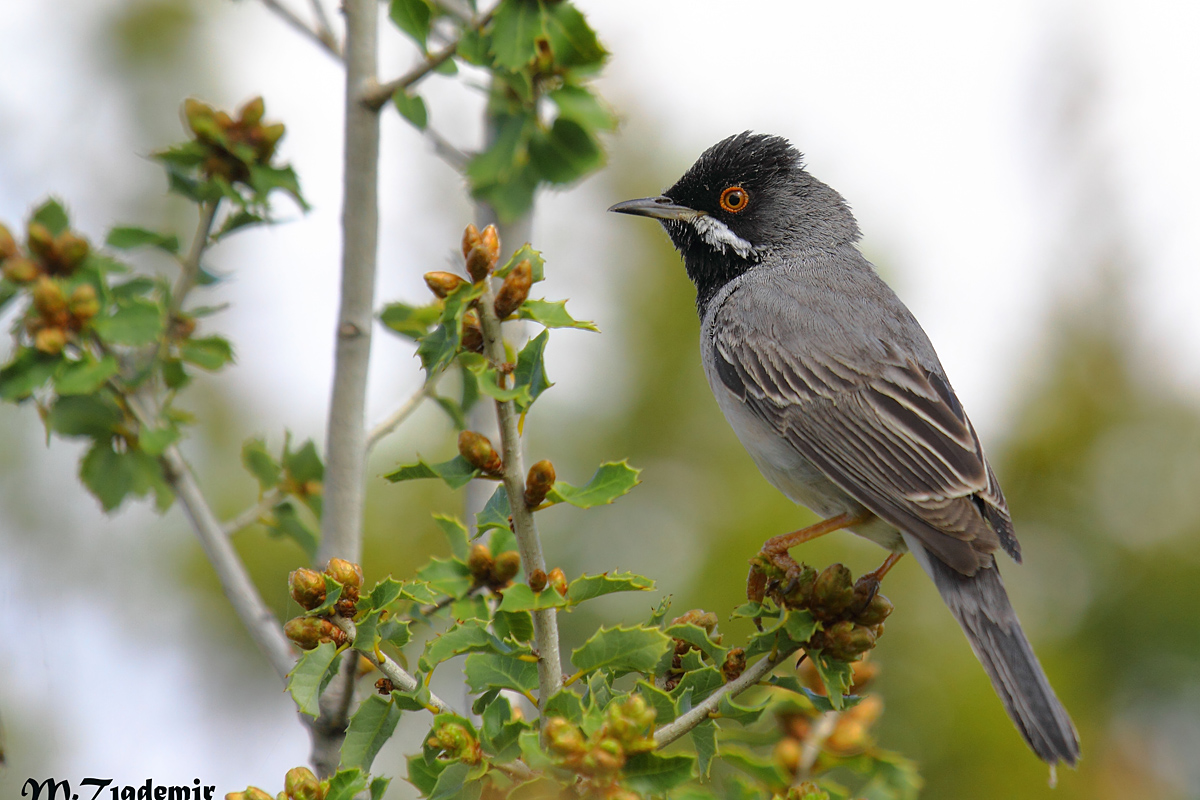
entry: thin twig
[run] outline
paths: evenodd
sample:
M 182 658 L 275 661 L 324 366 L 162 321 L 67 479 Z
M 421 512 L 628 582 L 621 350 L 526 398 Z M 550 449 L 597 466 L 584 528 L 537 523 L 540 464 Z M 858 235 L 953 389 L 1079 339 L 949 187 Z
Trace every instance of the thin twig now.
M 409 397 L 405 402 L 371 430 L 367 436 L 366 443 L 366 449 L 368 453 L 384 438 L 394 431 L 399 426 L 421 405 L 423 401 L 433 396 L 437 381 L 439 376 L 435 376 Z
M 321 0 L 310 0 L 310 4 L 316 21 L 316 30 L 323 41 L 336 45 L 336 39 L 330 19 Z
M 425 60 L 401 76 L 385 83 L 368 84 L 362 94 L 360 99 L 363 104 L 374 110 L 380 110 L 398 90 L 408 88 L 422 79 L 446 61 L 455 55 L 460 41 L 454 41 L 435 53 L 427 55 Z M 494 12 L 494 8 L 478 17 L 471 27 L 478 29 L 485 27 L 490 21 Z
M 284 493 L 275 488 L 264 494 L 257 503 L 224 523 L 223 528 L 228 537 L 257 522 L 285 497 Z
M 835 711 L 822 713 L 801 744 L 801 754 L 794 779 L 793 784 L 798 785 L 811 777 L 812 768 L 824 743 L 836 728 L 841 712 Z
M 431 127 L 426 127 L 425 134 L 432 144 L 436 155 L 437 155 L 457 172 L 463 173 L 471 159 L 470 155 L 457 148 Z
M 395 686 L 407 692 L 415 692 L 422 686 L 419 680 L 413 675 L 404 669 L 388 656 L 381 652 L 375 652 L 353 651 L 361 654 L 374 664 Z M 356 635 L 356 626 L 352 620 L 335 615 L 329 620 L 346 634 L 350 642 L 354 642 Z M 449 713 L 458 713 L 448 704 L 436 695 L 430 693 L 430 703 L 437 711 Z
M 537 570 L 544 572 L 546 566 L 532 512 L 524 502 L 525 474 L 516 409 L 511 401 L 495 402 L 502 446 L 503 478 L 509 500 L 514 535 L 517 541 L 526 575 L 531 575 Z M 561 657 L 555 608 L 532 611 L 539 680 L 539 707 L 544 708 L 546 702 L 562 687 Z M 483 295 L 479 303 L 479 313 L 486 355 L 496 366 L 507 361 L 501 324 L 494 310 L 495 292 L 491 279 L 485 279 Z
M 172 317 L 180 312 L 187 295 L 197 283 L 200 271 L 200 261 L 209 243 L 209 238 L 220 202 L 219 199 L 206 201 L 200 205 L 200 215 L 197 228 L 188 253 L 180 262 L 181 270 L 172 292 L 169 311 Z
M 277 0 L 262 0 L 263 4 L 299 32 L 312 40 L 333 57 L 340 60 L 344 57 L 332 33 L 332 30 L 327 27 L 319 30 L 311 27 L 294 12 Z
M 654 734 L 655 748 L 662 748 L 686 734 L 710 716 L 719 706 L 721 699 L 726 696 L 733 697 L 759 683 L 779 664 L 788 658 L 795 650 L 780 651 L 773 656 L 766 656 L 747 669 L 740 677 L 723 685 L 701 702 L 672 722 L 657 729 Z

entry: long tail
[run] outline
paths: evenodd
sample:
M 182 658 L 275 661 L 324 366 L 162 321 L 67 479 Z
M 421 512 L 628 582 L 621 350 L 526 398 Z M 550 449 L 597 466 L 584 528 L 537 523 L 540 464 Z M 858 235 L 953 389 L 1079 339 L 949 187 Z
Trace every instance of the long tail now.
M 1078 735 L 1068 714 L 1051 687 L 1019 623 L 996 567 L 980 569 L 974 576 L 964 576 L 918 546 L 912 550 L 925 570 L 933 579 L 943 599 L 967 636 L 972 648 L 988 675 L 1008 714 L 1029 746 L 1040 758 L 1053 766 L 1058 760 L 1074 767 L 1080 755 Z

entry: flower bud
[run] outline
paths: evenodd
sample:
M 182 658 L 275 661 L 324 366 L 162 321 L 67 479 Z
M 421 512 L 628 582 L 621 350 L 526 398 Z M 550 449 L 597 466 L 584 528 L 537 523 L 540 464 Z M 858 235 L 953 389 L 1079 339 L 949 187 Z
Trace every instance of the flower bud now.
M 475 245 L 466 256 L 466 270 L 473 282 L 478 283 L 487 277 L 492 266 L 488 257 L 486 250 L 480 245 Z
M 520 556 L 517 551 L 506 551 L 498 554 L 495 558 L 489 583 L 499 587 L 506 584 L 516 576 L 521 566 Z
M 360 590 L 363 580 L 362 568 L 357 564 L 337 558 L 331 558 L 325 571 L 330 577 L 342 584 L 342 593 L 337 605 L 337 612 L 343 616 L 353 616 L 353 607 L 360 597 Z
M 611 703 L 605 708 L 605 728 L 611 736 L 629 748 L 640 749 L 639 744 L 646 738 L 646 733 L 656 717 L 656 712 L 640 694 L 633 694 Z
M 788 775 L 794 775 L 799 767 L 802 755 L 802 745 L 797 740 L 790 738 L 782 738 L 775 746 L 772 753 L 772 761 Z
M 803 564 L 800 574 L 789 580 L 784 586 L 782 599 L 784 604 L 789 608 L 808 608 L 812 602 L 813 589 L 817 579 L 817 572 L 811 567 Z
M 205 129 L 204 123 L 212 119 L 214 112 L 212 107 L 194 98 L 186 98 L 183 104 L 183 113 L 185 121 L 192 132 L 198 135 Z
M 61 317 L 67 311 L 67 302 L 60 284 L 48 276 L 43 275 L 37 281 L 33 289 L 32 295 L 34 306 L 41 315 L 48 320 L 53 320 L 57 317 Z
M 484 230 L 471 240 L 469 249 L 467 245 L 471 227 L 464 236 L 464 253 L 467 271 L 474 282 L 478 283 L 488 276 L 497 266 L 499 255 L 499 238 L 494 225 L 489 225 Z
M 514 313 L 527 298 L 532 284 L 532 271 L 530 261 L 525 258 L 512 270 L 504 280 L 495 300 L 494 309 L 498 318 L 503 319 Z
M 498 264 L 500 252 L 500 242 L 497 229 L 494 224 L 489 224 L 480 233 L 480 241 L 489 258 L 492 271 Z
M 725 682 L 730 682 L 740 677 L 745 670 L 747 663 L 745 652 L 743 648 L 733 648 L 727 652 L 726 657 L 721 667 L 721 671 Z
M 222 110 L 217 110 L 213 116 L 213 118 L 220 131 L 227 132 L 232 129 L 235 125 L 234 121 L 226 111 Z
M 626 754 L 620 742 L 606 737 L 596 741 L 585 757 L 583 763 L 584 767 L 595 773 L 606 774 L 614 773 L 623 768 L 626 762 Z
M 284 792 L 290 800 L 322 800 L 325 794 L 321 787 L 320 782 L 310 770 L 304 767 L 297 767 L 289 770 L 285 775 Z
M 320 644 L 326 642 L 332 642 L 340 646 L 346 642 L 346 635 L 335 625 L 327 619 L 320 617 L 297 617 L 288 621 L 284 626 L 285 635 L 300 648 L 306 650 L 313 650 Z
M 882 594 L 876 593 L 863 611 L 858 614 L 855 620 L 858 624 L 870 627 L 883 623 L 892 612 L 894 607 L 890 600 Z
M 464 230 L 462 241 L 462 254 L 464 258 L 467 258 L 472 248 L 480 244 L 481 240 L 479 231 L 474 224 L 468 224 Z
M 693 609 L 678 617 L 672 620 L 671 625 L 686 624 L 693 624 L 703 628 L 710 634 L 714 631 L 719 621 L 717 615 L 711 612 L 706 612 L 701 609 Z
M 820 640 L 821 648 L 833 658 L 844 661 L 851 661 L 862 653 L 874 647 L 876 638 L 875 633 L 870 629 L 854 623 L 848 620 L 842 620 L 830 626 L 822 632 Z
M 869 728 L 882 712 L 882 702 L 877 695 L 870 695 L 863 699 L 860 703 L 843 713 L 839 718 L 836 726 L 826 741 L 825 746 L 831 753 L 841 756 L 847 756 L 860 753 L 870 745 Z
M 541 460 L 533 465 L 528 472 L 525 487 L 524 499 L 528 508 L 533 509 L 539 506 L 555 483 L 556 475 L 552 463 L 548 460 Z
M 463 458 L 473 466 L 488 474 L 497 474 L 501 472 L 504 464 L 488 438 L 474 431 L 465 430 L 460 433 L 458 440 L 458 449 Z
M 10 230 L 2 224 L 0 224 L 0 261 L 10 258 L 18 254 L 19 250 L 17 243 Z
M 434 295 L 440 298 L 445 298 L 455 290 L 466 283 L 463 278 L 453 273 L 442 271 L 433 271 L 424 274 L 424 280 L 427 286 Z
M 586 743 L 583 735 L 579 728 L 564 718 L 558 717 L 552 717 L 545 723 L 544 734 L 547 748 L 553 752 L 565 755 L 578 754 L 585 749 Z
M 265 162 L 273 155 L 278 143 L 285 134 L 286 130 L 284 123 L 275 123 L 260 127 L 261 144 L 256 148 L 259 159 Z
M 260 96 L 258 97 L 253 98 L 242 106 L 239 111 L 239 119 L 242 124 L 248 127 L 256 126 L 262 119 L 265 109 L 264 99 Z
M 254 786 L 250 786 L 242 792 L 233 792 L 225 794 L 226 800 L 273 800 L 267 792 Z
M 56 260 L 63 274 L 70 274 L 81 264 L 90 252 L 90 245 L 86 239 L 69 231 L 63 231 L 54 239 L 54 249 L 57 256 Z
M 48 355 L 58 355 L 65 348 L 67 337 L 65 329 L 58 327 L 46 327 L 37 331 L 34 340 L 34 345 L 37 350 Z
M 476 543 L 471 549 L 466 563 L 476 583 L 483 583 L 487 581 L 492 571 L 494 563 L 490 550 L 487 546 L 481 543 Z
M 289 576 L 289 589 L 291 597 L 302 607 L 309 610 L 319 607 L 324 602 L 326 595 L 326 587 L 323 575 L 311 569 L 301 568 L 291 572 Z
M 817 577 L 812 590 L 812 611 L 828 619 L 837 617 L 850 607 L 853 602 L 854 596 L 851 572 L 841 564 L 837 563 L 829 566 Z
M 562 568 L 556 567 L 547 574 L 547 584 L 562 596 L 565 597 L 568 591 L 568 583 Z
M 54 245 L 54 237 L 46 226 L 39 222 L 31 221 L 28 226 L 27 233 L 27 244 L 31 253 L 44 260 L 50 260 L 55 256 Z
M 89 284 L 81 284 L 74 289 L 68 301 L 68 308 L 73 317 L 82 324 L 99 314 L 100 304 L 93 286 Z
M 33 260 L 20 256 L 13 256 L 3 260 L 3 265 L 0 271 L 4 278 L 13 283 L 21 284 L 35 281 L 40 273 L 39 265 Z
M 437 727 L 427 742 L 430 747 L 442 750 L 450 759 L 457 760 L 470 765 L 478 764 L 482 758 L 482 753 L 479 745 L 466 727 L 456 722 L 445 722 Z
M 484 348 L 484 343 L 482 331 L 478 318 L 474 312 L 468 312 L 464 315 L 461 339 L 462 345 L 465 350 L 476 353 L 482 353 Z
M 547 575 L 542 569 L 534 569 L 528 578 L 528 584 L 535 593 L 539 593 L 545 589 L 547 584 Z

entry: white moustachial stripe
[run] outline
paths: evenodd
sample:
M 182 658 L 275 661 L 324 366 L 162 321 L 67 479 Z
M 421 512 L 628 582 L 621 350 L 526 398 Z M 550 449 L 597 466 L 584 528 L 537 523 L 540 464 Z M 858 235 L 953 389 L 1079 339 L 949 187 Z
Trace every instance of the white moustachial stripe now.
M 710 245 L 723 251 L 731 249 L 741 258 L 746 258 L 756 251 L 751 243 L 741 238 L 720 221 L 706 214 L 699 214 L 692 221 L 693 225 L 704 240 Z

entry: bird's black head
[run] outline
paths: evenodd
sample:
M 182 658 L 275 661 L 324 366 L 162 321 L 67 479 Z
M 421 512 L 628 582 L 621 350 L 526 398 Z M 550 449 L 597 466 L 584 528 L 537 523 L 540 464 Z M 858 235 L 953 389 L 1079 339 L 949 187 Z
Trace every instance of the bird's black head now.
M 688 275 L 696 284 L 701 315 L 707 302 L 725 284 L 770 256 L 833 249 L 860 237 L 856 222 L 839 194 L 804 171 L 801 155 L 785 138 L 748 132 L 729 137 L 708 149 L 678 181 L 660 197 L 634 200 L 615 205 L 609 210 L 659 219 L 684 259 Z

